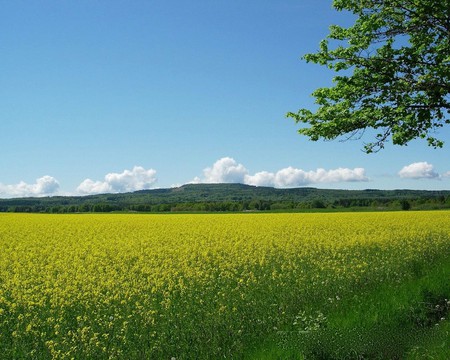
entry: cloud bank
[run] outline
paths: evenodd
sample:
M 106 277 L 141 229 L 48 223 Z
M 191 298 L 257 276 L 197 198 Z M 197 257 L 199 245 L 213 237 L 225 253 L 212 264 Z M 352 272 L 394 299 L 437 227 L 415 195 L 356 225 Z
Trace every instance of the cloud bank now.
M 216 161 L 212 166 L 203 170 L 203 178 L 195 178 L 191 183 L 240 183 L 258 186 L 268 186 L 280 188 L 297 187 L 311 184 L 324 183 L 347 182 L 357 182 L 369 180 L 365 173 L 365 169 L 361 168 L 347 169 L 349 168 L 340 168 L 329 170 L 322 169 L 320 168 L 314 171 L 306 171 L 292 167 L 288 167 L 275 172 L 261 171 L 251 175 L 244 165 L 237 163 L 233 158 L 225 157 Z
M 51 176 L 46 175 L 40 178 L 38 178 L 34 184 L 29 184 L 22 181 L 17 184 L 7 185 L 0 183 L 0 197 L 35 197 L 46 196 L 54 194 L 58 191 L 60 186 L 57 180 Z
M 125 170 L 121 173 L 109 173 L 104 177 L 104 181 L 94 181 L 90 179 L 86 179 L 77 187 L 76 192 L 83 195 L 91 194 L 106 193 L 133 192 L 132 191 L 142 190 L 151 188 L 157 180 L 156 176 L 156 172 L 153 168 L 147 170 L 140 166 L 136 166 L 131 170 Z
M 224 157 L 216 161 L 212 166 L 203 169 L 203 177 L 197 177 L 189 183 L 239 183 L 257 186 L 266 186 L 280 188 L 286 188 L 299 187 L 314 184 L 328 183 L 361 182 L 369 181 L 364 168 L 340 168 L 326 170 L 322 168 L 308 171 L 292 167 L 287 167 L 274 172 L 262 171 L 251 174 L 245 166 L 237 162 L 232 157 Z M 155 169 L 146 169 L 140 166 L 136 166 L 129 170 L 125 170 L 120 173 L 107 173 L 102 181 L 87 179 L 80 183 L 73 195 L 88 195 L 92 194 L 130 192 L 153 188 L 157 180 Z M 52 176 L 47 175 L 37 179 L 35 183 L 29 184 L 23 181 L 17 184 L 7 185 L 0 183 L 0 198 L 23 197 L 37 197 L 61 194 L 59 182 Z M 436 172 L 432 164 L 425 162 L 417 162 L 404 166 L 398 173 L 399 177 L 405 179 L 433 179 L 438 180 L 450 178 L 450 171 L 440 174 Z
M 434 171 L 433 165 L 426 162 L 417 162 L 409 165 L 405 166 L 400 170 L 398 174 L 401 178 L 416 179 L 439 179 L 440 175 Z

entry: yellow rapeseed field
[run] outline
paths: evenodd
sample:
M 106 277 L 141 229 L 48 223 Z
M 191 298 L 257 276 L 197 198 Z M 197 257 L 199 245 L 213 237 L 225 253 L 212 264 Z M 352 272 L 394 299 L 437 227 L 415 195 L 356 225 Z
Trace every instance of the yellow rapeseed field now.
M 337 326 L 336 314 L 346 311 L 348 304 L 363 308 L 358 297 L 381 287 L 395 288 L 427 276 L 437 265 L 450 259 L 450 211 L 420 212 L 302 214 L 188 214 L 184 215 L 90 214 L 58 215 L 34 214 L 0 214 L 0 359 L 197 359 L 240 358 L 259 351 L 259 347 L 298 343 L 323 329 Z M 383 314 L 372 305 L 367 311 L 375 324 Z M 384 313 L 401 306 L 391 305 Z

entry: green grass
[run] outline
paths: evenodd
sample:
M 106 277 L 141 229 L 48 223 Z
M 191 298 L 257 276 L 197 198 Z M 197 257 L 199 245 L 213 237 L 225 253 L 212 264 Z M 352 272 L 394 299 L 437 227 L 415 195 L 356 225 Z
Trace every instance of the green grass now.
M 277 336 L 272 337 L 255 350 L 249 351 L 245 358 L 252 359 L 381 359 L 450 359 L 449 343 L 450 325 L 448 318 L 450 314 L 450 262 L 444 257 L 431 268 L 423 271 L 422 276 L 397 285 L 386 285 L 372 286 L 367 290 L 356 293 L 350 298 L 334 299 L 327 305 L 321 304 L 317 307 L 311 306 L 308 315 L 303 314 L 300 329 L 294 327 L 278 332 Z

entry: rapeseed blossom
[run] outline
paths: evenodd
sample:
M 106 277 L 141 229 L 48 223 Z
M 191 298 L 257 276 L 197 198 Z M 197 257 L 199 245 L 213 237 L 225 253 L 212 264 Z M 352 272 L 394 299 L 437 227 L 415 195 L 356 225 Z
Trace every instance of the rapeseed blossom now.
M 310 333 L 324 328 L 329 320 L 325 312 L 352 298 L 356 294 L 379 284 L 400 284 L 410 279 L 444 256 L 449 256 L 450 242 L 449 212 L 426 212 L 311 214 L 131 215 L 90 215 L 0 214 L 0 343 L 6 358 L 27 359 L 39 354 L 39 358 L 58 359 L 85 358 L 111 359 L 130 358 L 187 358 L 189 353 L 201 359 L 242 353 L 248 344 L 253 344 L 268 336 L 297 331 Z

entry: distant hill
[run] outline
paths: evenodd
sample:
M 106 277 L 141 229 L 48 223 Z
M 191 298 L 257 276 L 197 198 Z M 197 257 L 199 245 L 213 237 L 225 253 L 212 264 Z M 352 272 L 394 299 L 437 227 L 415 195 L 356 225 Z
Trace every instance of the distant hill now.
M 421 209 L 450 207 L 450 191 L 398 190 L 344 190 L 320 189 L 308 187 L 285 189 L 279 189 L 268 187 L 259 187 L 241 184 L 188 184 L 175 188 L 143 190 L 130 193 L 110 194 L 102 194 L 86 196 L 62 196 L 31 198 L 0 199 L 0 211 L 27 212 L 93 212 L 128 211 L 162 212 L 173 211 L 228 211 L 273 210 L 338 209 L 358 208 L 385 209 L 410 208 Z

